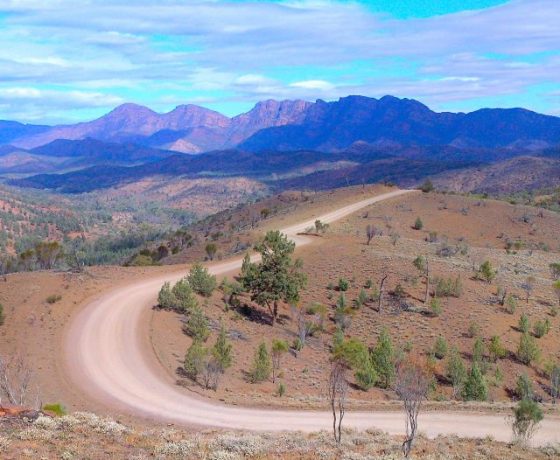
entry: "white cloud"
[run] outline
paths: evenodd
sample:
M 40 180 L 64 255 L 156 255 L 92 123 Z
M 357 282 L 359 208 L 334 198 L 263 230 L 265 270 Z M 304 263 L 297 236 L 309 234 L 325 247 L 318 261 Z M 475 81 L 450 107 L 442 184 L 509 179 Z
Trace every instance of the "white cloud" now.
M 335 85 L 324 80 L 307 80 L 295 82 L 290 84 L 291 87 L 323 91 L 328 91 L 334 89 Z

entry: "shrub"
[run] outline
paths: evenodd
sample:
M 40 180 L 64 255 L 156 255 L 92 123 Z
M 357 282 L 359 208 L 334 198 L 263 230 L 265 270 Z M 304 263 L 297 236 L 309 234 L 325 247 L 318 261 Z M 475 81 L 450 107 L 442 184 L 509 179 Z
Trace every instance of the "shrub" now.
M 521 337 L 517 352 L 517 356 L 520 361 L 525 364 L 529 365 L 533 362 L 538 361 L 540 357 L 540 350 L 533 337 L 527 333 L 523 333 Z
M 473 338 L 479 335 L 480 333 L 480 326 L 474 321 L 470 323 L 468 329 L 468 336 L 471 338 Z
M 441 359 L 445 358 L 446 355 L 448 350 L 448 346 L 446 340 L 441 336 L 439 336 L 436 340 L 433 348 L 433 352 L 436 358 L 441 360 Z
M 560 279 L 560 262 L 556 263 L 551 263 L 549 266 L 553 279 L 558 280 Z
M 340 278 L 338 282 L 338 289 L 343 292 L 347 291 L 349 287 L 349 281 L 343 278 Z
M 395 288 L 393 292 L 393 295 L 398 299 L 403 299 L 406 295 L 405 291 L 403 287 L 400 283 L 398 283 Z
M 46 302 L 49 304 L 53 304 L 61 300 L 62 298 L 62 296 L 58 294 L 55 294 L 51 295 L 46 298 Z
M 271 369 L 271 360 L 265 343 L 264 342 L 260 344 L 255 353 L 253 364 L 252 368 L 250 372 L 251 381 L 254 383 L 262 382 L 266 380 L 270 377 Z
M 448 361 L 447 360 L 446 373 L 449 380 L 450 380 L 453 387 L 453 396 L 456 397 L 461 393 L 465 382 L 467 377 L 467 373 L 462 359 L 457 348 L 452 346 L 451 352 L 450 350 Z
M 524 313 L 523 313 L 520 318 L 518 324 L 518 329 L 523 333 L 528 333 L 530 329 L 530 322 L 528 316 Z
M 422 230 L 423 226 L 423 223 L 420 217 L 417 217 L 413 226 L 413 229 L 418 230 Z
M 550 328 L 550 322 L 547 318 L 545 321 L 540 320 L 535 323 L 533 327 L 533 332 L 536 338 L 541 338 L 549 332 Z
M 459 276 L 455 278 L 436 278 L 434 281 L 435 285 L 434 292 L 436 297 L 452 297 L 459 298 L 462 294 L 462 282 Z
M 544 417 L 542 410 L 535 401 L 523 398 L 513 410 L 514 412 L 512 426 L 514 437 L 521 442 L 527 442 L 532 437 L 538 426 Z
M 485 348 L 484 343 L 480 337 L 477 337 L 473 345 L 472 360 L 472 361 L 480 366 L 483 362 L 485 352 Z
M 61 417 L 67 414 L 67 411 L 65 407 L 60 403 L 56 403 L 52 404 L 45 404 L 42 408 L 43 411 L 45 411 L 53 413 L 57 416 Z
M 168 309 L 174 309 L 178 302 L 176 297 L 172 292 L 171 287 L 169 282 L 165 282 L 159 292 L 158 297 L 158 304 L 161 308 Z
M 502 344 L 500 337 L 496 335 L 493 335 L 490 341 L 489 350 L 490 357 L 493 362 L 495 362 L 499 359 L 505 358 L 507 354 L 507 350 L 505 348 Z
M 3 325 L 5 321 L 5 317 L 4 308 L 2 304 L 0 304 L 0 326 L 2 326 Z
M 486 401 L 488 394 L 488 390 L 486 382 L 484 377 L 477 364 L 473 364 L 465 382 L 462 394 L 464 399 L 468 401 Z
M 510 314 L 514 314 L 517 308 L 517 299 L 511 294 L 509 294 L 506 299 L 505 302 L 505 306 L 506 312 Z
M 231 367 L 233 359 L 232 352 L 232 346 L 227 339 L 227 333 L 224 325 L 222 324 L 215 344 L 212 349 L 212 354 L 215 360 L 219 367 L 219 370 L 223 373 L 227 368 Z
M 208 243 L 205 247 L 205 251 L 207 255 L 208 259 L 213 260 L 217 251 L 217 245 L 214 243 Z
M 216 277 L 208 272 L 208 269 L 204 267 L 201 264 L 197 263 L 192 266 L 192 267 L 188 276 L 187 275 L 187 279 L 192 289 L 198 294 L 206 297 L 210 297 L 215 289 L 217 285 Z
M 284 396 L 286 392 L 286 385 L 282 382 L 281 381 L 278 385 L 277 390 L 277 395 L 280 397 Z
M 193 291 L 187 279 L 183 277 L 183 279 L 177 282 L 172 289 L 172 293 L 176 299 L 176 302 L 174 306 L 174 309 L 180 312 L 185 313 L 197 307 L 198 303 L 195 296 Z
M 440 316 L 442 312 L 442 307 L 440 299 L 436 297 L 435 297 L 431 299 L 430 304 L 430 310 L 433 316 Z
M 481 264 L 477 272 L 477 278 L 486 281 L 487 283 L 491 283 L 494 279 L 496 275 L 496 271 L 494 270 L 490 261 L 485 261 L 485 262 Z
M 395 367 L 395 353 L 391 337 L 388 330 L 384 328 L 381 333 L 373 350 L 371 355 L 376 370 L 379 376 L 379 383 L 382 388 L 389 388 L 394 380 L 396 370 Z
M 196 341 L 204 342 L 209 338 L 210 332 L 207 319 L 204 314 L 201 308 L 197 306 L 198 307 L 193 308 L 184 327 L 184 331 Z
M 184 369 L 187 376 L 192 380 L 196 380 L 198 375 L 202 372 L 208 352 L 201 342 L 197 341 L 193 341 L 193 342 L 186 352 L 184 363 Z
M 533 384 L 532 382 L 526 373 L 522 373 L 517 379 L 515 392 L 517 396 L 520 400 L 527 399 L 532 399 L 534 394 L 533 389 Z
M 422 185 L 421 184 L 420 190 L 425 193 L 429 193 L 433 191 L 434 190 L 434 186 L 432 182 L 428 179 L 427 180 L 426 179 Z

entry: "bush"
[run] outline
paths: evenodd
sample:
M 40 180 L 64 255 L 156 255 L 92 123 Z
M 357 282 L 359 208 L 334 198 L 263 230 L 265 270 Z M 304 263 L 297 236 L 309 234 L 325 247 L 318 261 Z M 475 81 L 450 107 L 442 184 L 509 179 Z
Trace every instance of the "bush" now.
M 62 296 L 58 294 L 55 294 L 51 295 L 46 298 L 46 302 L 49 304 L 53 304 L 61 300 L 62 298 Z
M 486 281 L 487 283 L 491 283 L 494 279 L 496 275 L 496 270 L 494 270 L 490 262 L 491 261 L 485 261 L 485 262 L 481 264 L 477 272 L 477 278 Z
M 175 284 L 171 292 L 175 296 L 176 302 L 173 308 L 180 312 L 185 313 L 197 307 L 198 303 L 194 294 L 193 290 L 190 285 L 187 279 L 184 278 Z
M 422 185 L 421 184 L 420 190 L 425 193 L 429 193 L 433 191 L 434 190 L 434 186 L 432 182 L 428 179 L 427 180 L 426 179 Z
M 447 343 L 443 337 L 439 336 L 436 340 L 433 348 L 433 352 L 436 358 L 441 360 L 442 359 L 447 355 L 448 347 Z
M 4 308 L 2 304 L 0 304 L 0 326 L 2 326 L 4 324 L 5 320 Z
M 225 328 L 222 323 L 215 345 L 212 349 L 212 354 L 219 367 L 219 370 L 223 373 L 227 368 L 231 367 L 233 359 L 232 352 L 232 346 L 227 339 L 227 333 Z
M 465 382 L 462 394 L 464 399 L 468 401 L 486 401 L 488 394 L 488 390 L 486 382 L 484 377 L 477 364 L 473 364 Z
M 205 247 L 205 251 L 209 260 L 213 260 L 215 255 L 217 251 L 217 245 L 214 243 L 208 243 Z
M 251 379 L 252 383 L 257 383 L 262 382 L 266 380 L 270 377 L 271 369 L 271 360 L 265 343 L 264 342 L 260 344 L 255 353 L 253 364 L 250 374 Z
M 530 329 L 530 322 L 528 316 L 524 313 L 523 313 L 520 318 L 518 324 L 518 329 L 523 333 L 528 333 Z
M 417 217 L 415 222 L 413 226 L 413 229 L 418 230 L 422 230 L 423 226 L 423 223 L 420 217 Z
M 379 377 L 379 385 L 383 388 L 389 388 L 391 385 L 394 379 L 396 371 L 395 364 L 395 354 L 391 337 L 387 329 L 383 329 L 371 354 L 374 365 Z
M 529 365 L 533 362 L 538 361 L 540 357 L 540 350 L 533 337 L 532 337 L 527 333 L 523 333 L 521 337 L 517 352 L 517 356 L 520 361 L 525 364 Z
M 370 357 L 368 356 L 356 370 L 354 375 L 355 375 L 356 382 L 362 390 L 366 391 L 373 387 L 377 383 L 378 379 L 378 375 L 372 362 Z
M 67 414 L 67 411 L 65 407 L 60 403 L 56 403 L 52 404 L 45 404 L 42 408 L 43 411 L 45 411 L 53 413 L 57 416 L 61 417 Z
M 343 278 L 340 278 L 338 282 L 338 289 L 343 292 L 347 291 L 349 287 L 349 281 Z
M 216 277 L 208 272 L 208 269 L 204 267 L 201 264 L 197 263 L 193 265 L 187 278 L 188 281 L 193 290 L 198 294 L 206 297 L 210 297 L 216 288 L 217 284 Z
M 286 385 L 282 382 L 281 381 L 278 385 L 277 390 L 277 395 L 280 397 L 284 396 L 286 392 Z
M 480 325 L 477 325 L 479 324 L 475 322 L 471 322 L 469 325 L 468 330 L 468 336 L 471 338 L 477 337 L 480 333 Z
M 513 417 L 512 428 L 514 436 L 519 442 L 527 442 L 533 435 L 537 428 L 539 423 L 543 420 L 544 416 L 542 411 L 538 404 L 535 401 L 523 398 L 513 410 L 514 412 Z
M 430 310 L 433 316 L 440 316 L 442 312 L 442 307 L 440 299 L 436 297 L 435 297 L 431 299 L 430 304 Z
M 209 338 L 210 332 L 207 319 L 204 314 L 201 308 L 197 306 L 198 307 L 193 308 L 186 323 L 184 327 L 184 331 L 196 341 L 203 343 Z
M 533 332 L 536 338 L 541 338 L 549 332 L 550 328 L 550 322 L 547 318 L 545 321 L 540 320 L 535 323 L 533 328 Z
M 462 294 L 462 282 L 459 276 L 455 278 L 435 278 L 434 282 L 435 284 L 434 292 L 436 297 L 452 297 L 459 298 Z
M 505 301 L 505 305 L 507 313 L 512 314 L 514 314 L 517 308 L 517 300 L 512 294 L 508 295 Z
M 165 282 L 159 292 L 158 297 L 158 304 L 161 308 L 168 309 L 174 309 L 178 302 L 175 296 L 172 292 L 171 287 L 169 282 Z
M 533 399 L 533 384 L 528 375 L 524 373 L 519 376 L 516 383 L 516 387 L 515 392 L 517 396 L 520 400 L 527 399 Z
M 495 362 L 499 359 L 505 358 L 507 354 L 507 351 L 503 345 L 499 336 L 496 335 L 491 337 L 489 348 L 489 352 L 491 360 Z
M 184 363 L 184 369 L 187 376 L 192 380 L 196 380 L 198 375 L 201 373 L 204 367 L 206 358 L 208 351 L 201 342 L 197 341 L 193 341 L 193 342 L 186 352 Z

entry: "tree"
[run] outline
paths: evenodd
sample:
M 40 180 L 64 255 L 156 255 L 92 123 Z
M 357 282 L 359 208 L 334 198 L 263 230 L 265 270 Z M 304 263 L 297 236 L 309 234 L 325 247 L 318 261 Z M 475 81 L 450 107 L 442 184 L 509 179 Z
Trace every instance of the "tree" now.
M 335 441 L 337 445 L 340 445 L 342 429 L 342 423 L 345 413 L 346 398 L 348 391 L 348 385 L 346 377 L 347 367 L 345 363 L 337 360 L 332 362 L 327 385 L 327 393 L 331 408 L 333 420 L 333 432 Z
M 200 341 L 195 340 L 188 349 L 185 356 L 184 365 L 184 369 L 186 374 L 191 380 L 196 381 L 197 377 L 202 371 L 205 364 L 205 360 L 208 353 L 208 351 L 203 345 Z
M 525 282 L 521 284 L 521 288 L 525 291 L 526 295 L 526 303 L 529 303 L 529 300 L 532 292 L 533 292 L 536 281 L 536 279 L 532 276 L 530 276 L 526 278 Z
M 538 428 L 539 423 L 543 420 L 544 416 L 541 408 L 535 401 L 528 399 L 522 399 L 513 410 L 512 430 L 515 439 L 522 443 L 527 443 L 532 437 Z
M 39 243 L 35 245 L 35 255 L 40 267 L 48 270 L 53 268 L 56 264 L 64 255 L 62 246 L 56 241 L 45 241 Z
M 481 264 L 478 270 L 478 277 L 483 280 L 490 284 L 494 279 L 496 275 L 496 272 L 492 266 L 491 262 L 487 260 Z
M 453 396 L 456 397 L 461 393 L 465 382 L 467 377 L 467 373 L 464 364 L 457 347 L 452 347 L 448 359 L 446 368 L 446 372 L 447 376 L 451 382 L 453 389 Z
M 232 346 L 229 342 L 227 338 L 227 332 L 225 326 L 222 324 L 215 344 L 212 349 L 212 354 L 215 360 L 219 367 L 220 372 L 223 373 L 227 368 L 231 367 L 233 359 L 232 352 Z
M 533 337 L 528 333 L 523 333 L 521 337 L 517 352 L 517 357 L 523 364 L 528 365 L 535 361 L 538 361 L 540 357 L 540 350 Z
M 205 358 L 204 363 L 202 369 L 202 378 L 204 385 L 205 389 L 211 389 L 216 390 L 218 386 L 219 382 L 220 376 L 222 372 L 220 365 L 214 356 L 210 353 L 208 353 Z
M 413 262 L 413 264 L 419 272 L 423 273 L 425 277 L 426 285 L 424 300 L 425 305 L 428 302 L 429 296 L 430 281 L 429 262 L 427 258 L 420 255 L 416 257 L 416 258 Z
M 376 227 L 374 225 L 368 224 L 366 227 L 366 235 L 367 245 L 370 245 L 371 240 L 376 236 L 381 234 L 381 231 Z
M 488 390 L 486 382 L 484 377 L 477 363 L 473 363 L 473 364 L 465 382 L 462 394 L 464 399 L 468 401 L 474 400 L 475 401 L 486 401 L 488 394 Z
M 430 383 L 430 379 L 425 366 L 422 366 L 418 360 L 406 360 L 399 365 L 396 376 L 396 382 L 395 389 L 396 393 L 403 403 L 406 417 L 406 438 L 402 445 L 403 454 L 407 458 L 409 457 L 417 431 L 418 425 L 418 416 L 421 408 L 422 402 L 426 399 Z
M 266 380 L 270 377 L 271 369 L 271 362 L 269 354 L 265 343 L 264 342 L 260 344 L 255 353 L 253 364 L 250 374 L 252 383 L 256 383 L 261 382 Z
M 214 243 L 208 243 L 205 247 L 205 251 L 208 257 L 208 259 L 212 261 L 214 258 L 217 251 L 217 245 Z
M 301 260 L 292 261 L 291 256 L 295 248 L 295 243 L 289 240 L 287 236 L 277 231 L 269 231 L 262 242 L 255 246 L 255 250 L 261 254 L 261 260 L 260 264 L 254 264 L 248 260 L 244 260 L 244 270 L 242 270 L 241 277 L 244 288 L 251 292 L 251 299 L 261 306 L 266 306 L 271 314 L 271 322 L 273 327 L 279 313 L 279 301 L 296 303 L 299 299 L 299 291 L 306 285 L 306 275 L 300 271 L 302 264 Z
M 437 359 L 441 359 L 445 358 L 446 355 L 448 350 L 448 346 L 446 341 L 445 340 L 442 336 L 439 336 L 436 340 L 434 344 L 433 351 L 434 355 Z
M 32 376 L 32 372 L 23 357 L 19 355 L 13 355 L 7 360 L 0 356 L 0 397 L 5 396 L 11 404 L 16 405 L 23 406 L 30 402 L 28 400 Z
M 184 329 L 187 334 L 192 337 L 194 341 L 198 341 L 202 343 L 206 341 L 210 334 L 209 326 L 208 325 L 208 321 L 201 308 L 197 306 L 198 307 L 193 308 L 189 316 L 186 324 Z
M 481 365 L 483 362 L 485 352 L 485 348 L 484 343 L 480 337 L 477 337 L 474 342 L 473 347 L 472 359 L 473 363 L 478 363 L 476 364 Z
M 158 297 L 158 304 L 161 308 L 168 309 L 174 309 L 177 303 L 177 299 L 172 292 L 171 287 L 169 282 L 165 282 L 159 292 Z
M 376 370 L 380 378 L 379 383 L 382 388 L 389 388 L 394 380 L 395 372 L 395 355 L 391 337 L 388 330 L 385 327 L 378 338 L 376 345 L 372 351 L 372 359 Z
M 217 285 L 216 276 L 210 274 L 207 268 L 203 267 L 200 263 L 196 263 L 192 266 L 187 279 L 189 284 L 196 293 L 206 297 L 210 297 L 215 289 Z
M 172 293 L 177 300 L 175 307 L 179 312 L 186 313 L 198 306 L 198 303 L 195 296 L 193 291 L 187 279 L 183 277 L 183 279 L 177 282 L 172 289 Z
M 420 217 L 417 217 L 413 226 L 413 229 L 417 230 L 421 230 L 423 227 L 423 223 Z
M 304 308 L 297 306 L 291 306 L 292 317 L 296 319 L 297 330 L 300 347 L 303 348 L 305 345 L 307 337 L 311 335 L 318 327 L 313 321 L 308 320 L 306 313 Z
M 554 280 L 560 280 L 560 262 L 556 263 L 551 263 L 549 266 L 551 273 L 552 276 Z
M 518 328 L 522 333 L 528 333 L 530 329 L 530 322 L 528 317 L 524 312 L 519 319 Z
M 559 304 L 560 306 L 560 280 L 558 280 L 553 283 L 553 289 L 558 299 Z
M 516 384 L 516 387 L 515 391 L 517 396 L 520 400 L 527 399 L 533 399 L 534 392 L 533 389 L 533 384 L 529 377 L 525 372 L 518 377 Z
M 422 192 L 427 193 L 429 193 L 433 191 L 434 190 L 434 186 L 432 182 L 428 179 L 424 181 L 420 188 Z
M 550 372 L 550 391 L 554 405 L 560 394 L 560 365 L 556 364 L 552 368 Z
M 275 384 L 277 375 L 281 367 L 281 360 L 282 356 L 288 352 L 289 348 L 288 343 L 284 340 L 274 339 L 272 343 L 271 352 L 272 350 L 272 380 Z
M 371 356 L 365 344 L 356 338 L 351 338 L 338 343 L 333 349 L 333 359 L 344 364 L 349 368 L 353 369 L 356 382 L 361 389 L 366 391 L 374 386 L 378 380 L 378 374 Z
M 499 336 L 493 335 L 490 341 L 489 350 L 490 358 L 494 363 L 499 359 L 503 359 L 507 355 L 507 351 L 503 345 Z

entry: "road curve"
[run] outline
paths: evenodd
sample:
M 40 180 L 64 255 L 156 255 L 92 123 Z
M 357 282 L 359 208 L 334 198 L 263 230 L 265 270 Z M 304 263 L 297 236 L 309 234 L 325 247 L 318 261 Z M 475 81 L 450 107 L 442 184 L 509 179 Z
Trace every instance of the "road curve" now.
M 245 408 L 214 403 L 191 394 L 175 385 L 173 379 L 162 369 L 156 368 L 145 334 L 141 333 L 146 313 L 155 302 L 159 290 L 164 281 L 174 281 L 185 275 L 181 272 L 138 282 L 110 291 L 86 306 L 70 324 L 65 343 L 66 366 L 70 379 L 84 393 L 103 404 L 130 414 L 168 423 L 238 429 L 275 431 L 288 430 L 316 431 L 331 428 L 331 416 L 328 412 Z M 496 440 L 509 441 L 511 432 L 504 415 L 483 415 L 471 413 L 427 412 L 420 415 L 420 430 L 430 436 L 449 434 L 471 437 L 493 436 Z M 395 434 L 403 433 L 404 419 L 400 412 L 348 412 L 345 418 L 345 425 L 361 429 L 376 428 Z M 313 224 L 317 218 L 326 223 L 335 221 L 371 204 L 405 194 L 407 190 L 399 190 L 366 199 L 302 223 L 282 229 L 300 246 L 309 240 L 295 235 Z M 560 442 L 559 419 L 546 419 L 534 440 L 538 443 Z M 211 270 L 216 275 L 240 268 L 241 258 L 212 265 Z

